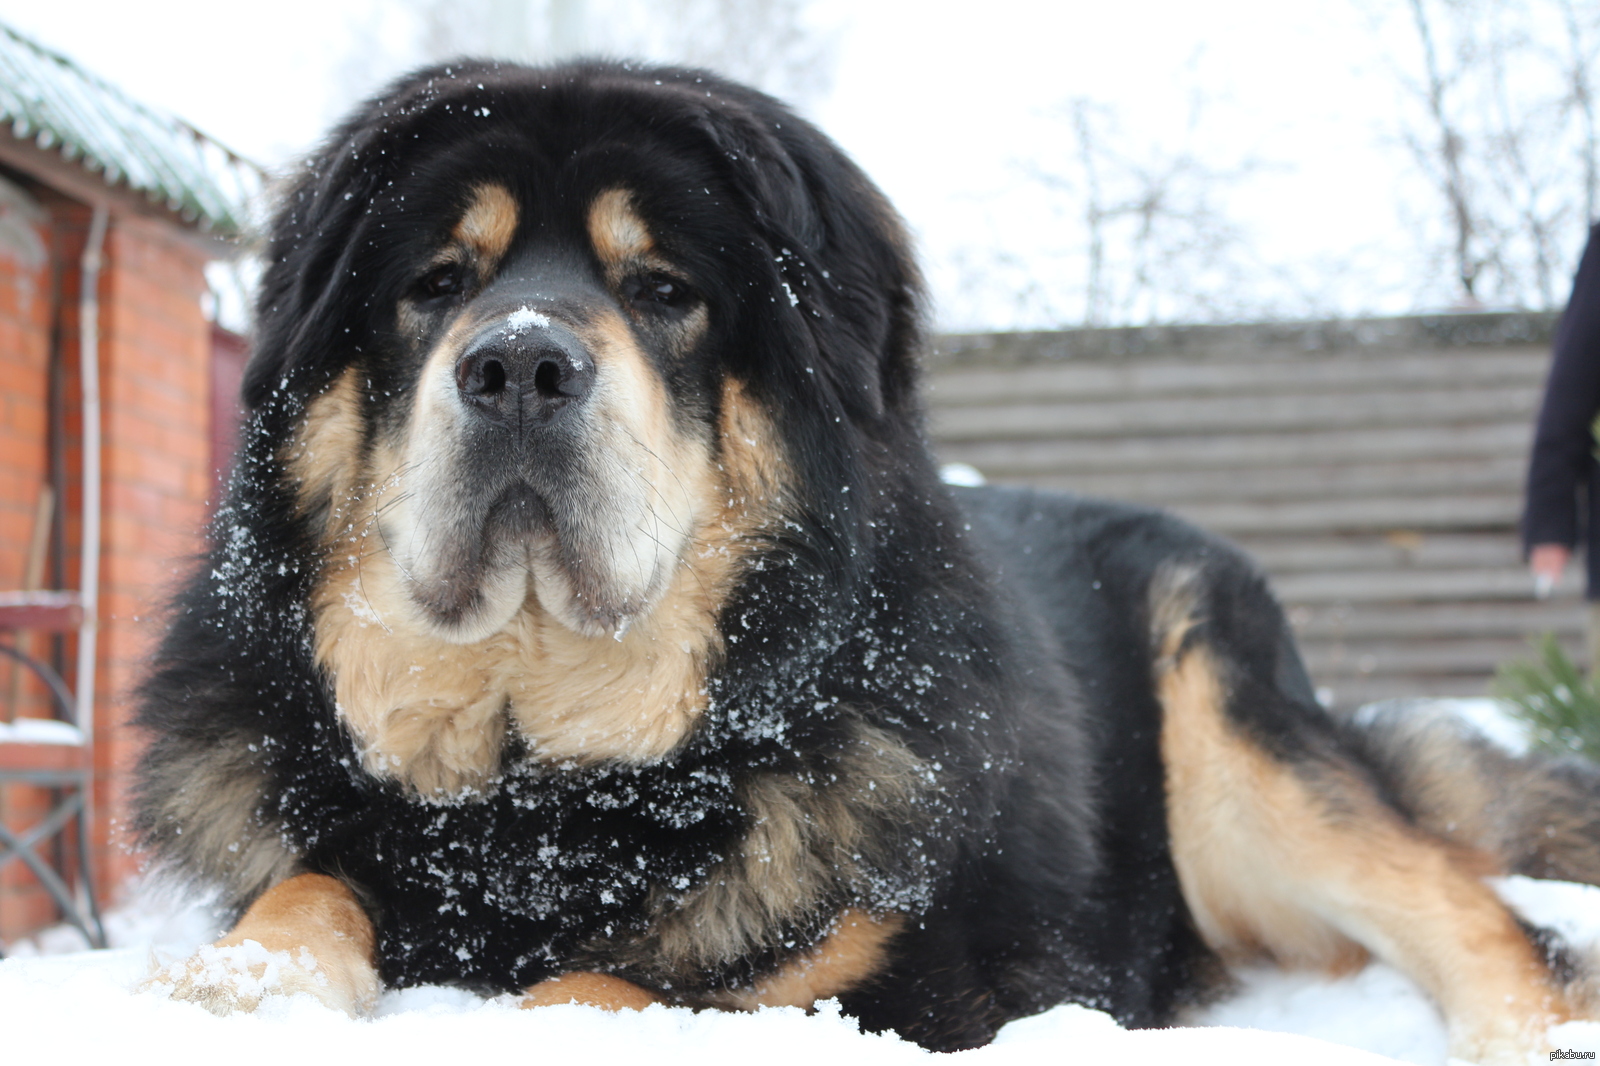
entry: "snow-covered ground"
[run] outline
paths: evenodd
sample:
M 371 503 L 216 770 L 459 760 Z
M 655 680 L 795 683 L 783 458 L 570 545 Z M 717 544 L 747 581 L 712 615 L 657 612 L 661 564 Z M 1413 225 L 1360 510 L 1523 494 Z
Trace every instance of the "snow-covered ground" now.
M 208 1046 L 229 1066 L 278 1065 L 287 1060 L 337 1061 L 341 1054 L 392 1062 L 444 1062 L 470 1056 L 510 1062 L 646 1061 L 655 1066 L 756 1061 L 765 1066 L 866 1063 L 885 1066 L 928 1059 L 928 1053 L 895 1037 L 863 1035 L 829 1003 L 812 1015 L 790 1008 L 740 1015 L 653 1007 L 639 1013 L 610 1014 L 573 1005 L 520 1012 L 509 998 L 487 999 L 453 988 L 423 988 L 385 994 L 375 1017 L 357 1022 L 305 998 L 269 1001 L 256 1014 L 222 1018 L 138 987 L 153 968 L 181 960 L 217 935 L 215 919 L 201 906 L 147 892 L 109 919 L 113 950 L 86 952 L 78 935 L 64 927 L 17 946 L 0 966 L 0 1061 L 135 1061 Z M 1186 1028 L 1129 1032 L 1101 1013 L 1068 1005 L 1006 1027 L 992 1046 L 960 1054 L 959 1061 L 986 1064 L 1182 1063 L 1186 1064 L 1358 1064 L 1397 1060 L 1429 1066 L 1446 1064 L 1445 1037 L 1438 1014 L 1413 984 L 1390 968 L 1377 964 L 1342 979 L 1261 968 L 1242 972 L 1234 994 L 1188 1019 Z M 1531 921 L 1557 929 L 1576 947 L 1600 953 L 1600 888 L 1512 877 L 1495 882 L 1504 899 Z M 1572 1023 L 1551 1032 L 1553 1049 L 1600 1053 L 1600 1023 Z M 1516 744 L 1491 706 L 1476 701 L 1458 709 Z

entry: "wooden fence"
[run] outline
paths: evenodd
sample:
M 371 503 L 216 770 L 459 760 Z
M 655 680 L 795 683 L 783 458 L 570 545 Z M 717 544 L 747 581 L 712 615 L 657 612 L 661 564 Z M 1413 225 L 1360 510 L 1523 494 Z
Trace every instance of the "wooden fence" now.
M 1554 315 L 1476 314 L 1333 322 L 946 336 L 927 367 L 932 432 L 943 461 L 969 463 L 996 483 L 1024 484 L 1160 505 L 1241 543 L 1269 573 L 1289 612 L 1316 682 L 1340 706 L 1396 695 L 1480 695 L 1500 661 L 1527 654 L 1528 637 L 1553 630 L 1576 652 L 1580 646 L 1584 611 L 1576 566 L 1551 601 L 1536 602 L 1515 535 L 1528 449 L 1548 362 Z

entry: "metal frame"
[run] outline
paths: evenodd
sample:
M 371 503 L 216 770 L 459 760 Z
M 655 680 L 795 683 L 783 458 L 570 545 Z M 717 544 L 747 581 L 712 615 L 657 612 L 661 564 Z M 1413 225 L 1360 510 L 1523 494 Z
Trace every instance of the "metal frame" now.
M 79 930 L 92 948 L 106 948 L 107 940 L 94 889 L 89 836 L 88 801 L 93 784 L 92 750 L 86 737 L 77 749 L 78 765 L 71 768 L 0 768 L 0 785 L 19 783 L 49 788 L 60 793 L 46 819 L 18 834 L 0 821 L 0 869 L 19 859 L 35 876 L 60 908 L 63 918 Z M 60 720 L 69 721 L 74 710 L 72 697 L 60 675 L 47 664 L 8 644 L 0 644 L 0 654 L 28 668 L 48 689 Z M 81 899 L 54 868 L 39 854 L 38 845 L 58 837 L 75 824 Z

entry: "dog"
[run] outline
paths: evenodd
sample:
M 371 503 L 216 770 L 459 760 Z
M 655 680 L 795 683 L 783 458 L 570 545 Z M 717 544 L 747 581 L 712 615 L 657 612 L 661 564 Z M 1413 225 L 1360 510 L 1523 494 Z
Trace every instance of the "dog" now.
M 1106 1010 L 1127 1026 L 1161 1025 L 1218 988 L 1237 959 L 1340 970 L 1376 956 L 1408 972 L 1444 1011 L 1454 1055 L 1483 1062 L 1518 1061 L 1558 1021 L 1596 1015 L 1588 980 L 1573 953 L 1502 906 L 1483 876 L 1510 871 L 1600 884 L 1600 783 L 1585 765 L 1507 756 L 1449 720 L 1393 709 L 1358 720 L 1319 707 L 1280 608 L 1254 565 L 1231 546 L 1160 512 L 1020 489 L 942 486 L 927 443 L 916 383 L 925 334 L 922 288 L 903 225 L 874 185 L 822 134 L 771 98 L 703 72 L 590 62 L 546 68 L 466 61 L 413 73 L 356 111 L 284 186 L 265 248 L 240 459 L 205 562 L 180 593 L 135 714 L 148 739 L 135 786 L 138 835 L 158 863 L 218 892 L 238 918 L 232 933 L 155 981 L 218 1012 L 253 1008 L 263 994 L 305 991 L 354 1014 L 371 1008 L 381 987 L 446 982 L 546 1003 L 743 1009 L 837 999 L 860 1024 L 942 1051 L 984 1045 L 1004 1023 L 1068 1001 Z

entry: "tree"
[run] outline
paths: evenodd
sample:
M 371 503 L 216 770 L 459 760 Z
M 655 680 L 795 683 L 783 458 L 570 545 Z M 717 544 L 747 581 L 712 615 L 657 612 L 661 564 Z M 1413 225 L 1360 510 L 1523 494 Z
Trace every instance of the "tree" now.
M 346 60 L 344 83 L 361 91 L 407 67 L 469 55 L 543 63 L 578 56 L 618 56 L 705 67 L 802 105 L 827 93 L 832 81 L 834 40 L 808 22 L 809 0 L 655 0 L 647 5 L 634 0 L 408 0 L 403 6 L 385 8 L 387 18 L 405 17 L 413 24 L 409 42 L 397 49 L 371 48 L 370 38 Z
M 1039 227 L 1057 236 L 1057 248 L 1022 253 L 997 239 L 988 250 L 969 248 L 959 252 L 971 293 L 1012 293 L 1013 307 L 1000 308 L 991 297 L 987 306 L 957 309 L 979 319 L 1098 326 L 1234 319 L 1274 314 L 1274 295 L 1251 280 L 1270 272 L 1256 261 L 1249 236 L 1230 209 L 1233 195 L 1259 164 L 1252 158 L 1218 161 L 1207 131 L 1205 97 L 1192 88 L 1180 129 L 1130 133 L 1114 105 L 1079 96 L 1057 105 L 1046 122 L 1062 149 L 1051 159 L 1019 163 L 1020 194 L 1038 198 L 1051 218 Z
M 1568 0 L 1403 0 L 1412 38 L 1394 66 L 1411 102 L 1400 127 L 1400 140 L 1438 198 L 1434 225 L 1423 239 L 1443 245 L 1458 306 L 1471 309 L 1490 304 L 1551 309 L 1565 296 L 1564 280 L 1597 210 L 1597 137 L 1589 69 L 1600 51 L 1600 11 Z
M 1084 325 L 1097 326 L 1120 322 L 1149 322 L 1228 317 L 1240 311 L 1235 275 L 1247 251 L 1243 233 L 1226 212 L 1227 191 L 1251 168 L 1250 162 L 1226 169 L 1206 164 L 1191 147 L 1201 109 L 1197 101 L 1191 109 L 1190 138 L 1174 148 L 1130 145 L 1120 138 L 1115 113 L 1106 106 L 1080 97 L 1069 106 L 1079 173 L 1076 181 L 1042 172 L 1043 182 L 1081 197 L 1087 239 Z

